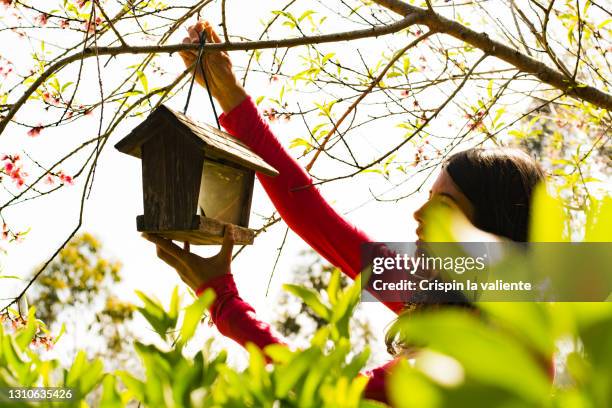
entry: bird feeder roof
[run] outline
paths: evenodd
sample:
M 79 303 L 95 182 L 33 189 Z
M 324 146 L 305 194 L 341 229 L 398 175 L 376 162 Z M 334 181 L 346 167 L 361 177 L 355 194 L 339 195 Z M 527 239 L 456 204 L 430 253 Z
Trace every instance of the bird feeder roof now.
M 170 127 L 179 134 L 195 142 L 204 152 L 205 156 L 214 159 L 224 159 L 269 176 L 275 176 L 279 173 L 245 145 L 228 133 L 220 130 L 207 124 L 198 122 L 179 112 L 173 110 L 164 105 L 160 105 L 140 124 L 136 127 L 124 138 L 116 144 L 115 149 L 141 159 L 141 147 L 146 141 Z

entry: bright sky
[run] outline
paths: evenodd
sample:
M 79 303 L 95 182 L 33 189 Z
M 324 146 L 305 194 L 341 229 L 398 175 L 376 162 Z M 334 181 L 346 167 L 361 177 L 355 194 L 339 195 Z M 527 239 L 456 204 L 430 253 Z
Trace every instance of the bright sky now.
M 138 117 L 125 120 L 117 129 L 104 149 L 97 168 L 94 186 L 86 203 L 82 231 L 93 233 L 101 240 L 107 256 L 122 260 L 124 281 L 120 289 L 122 297 L 136 302 L 135 289 L 154 295 L 167 302 L 172 288 L 180 282 L 175 272 L 155 257 L 154 247 L 140 237 L 135 226 L 135 219 L 142 211 L 140 160 L 118 153 L 112 146 L 144 118 Z M 4 245 L 8 252 L 2 261 L 4 274 L 25 276 L 50 256 L 75 225 L 83 180 L 52 194 L 9 209 L 4 215 L 16 230 L 32 228 L 23 243 Z M 393 187 L 378 175 L 368 174 L 357 178 L 321 186 L 324 196 L 351 221 L 379 241 L 410 241 L 415 239 L 412 213 L 426 198 L 424 191 L 400 202 L 379 202 L 373 199 L 370 190 L 379 194 Z M 259 238 L 237 258 L 233 268 L 241 295 L 254 306 L 263 319 L 269 318 L 282 283 L 288 281 L 298 253 L 307 247 L 296 235 L 290 233 L 272 281 L 269 296 L 265 296 L 267 283 L 285 230 L 284 224 L 277 224 Z M 98 108 L 91 116 L 79 120 L 76 125 L 43 130 L 37 138 L 28 137 L 26 128 L 12 124 L 1 138 L 0 153 L 15 153 L 26 151 L 42 163 L 49 164 L 62 152 L 66 152 L 97 133 Z M 405 133 L 395 126 L 399 118 L 387 121 L 377 121 L 374 126 L 365 126 L 352 133 L 351 143 L 364 163 L 401 139 Z M 245 2 L 229 1 L 227 14 L 230 33 L 253 37 L 261 30 L 260 19 L 267 20 L 278 4 L 272 1 Z M 327 45 L 321 48 L 334 53 L 341 60 L 357 65 L 355 47 L 373 63 L 391 37 L 379 39 L 361 40 L 348 45 Z M 26 46 L 14 46 L 17 36 L 4 30 L 0 35 L 0 55 L 11 60 L 18 69 L 24 71 L 31 66 L 31 49 Z M 282 81 L 270 83 L 266 75 L 250 74 L 246 89 L 255 97 L 261 95 L 278 96 Z M 123 68 L 138 61 L 139 57 L 121 56 L 120 63 L 111 62 L 103 71 L 102 78 L 105 89 L 112 89 L 125 73 Z M 367 304 L 364 309 L 381 338 L 372 348 L 383 350 L 382 334 L 385 325 L 394 317 L 380 305 Z M 99 95 L 94 59 L 85 63 L 84 80 L 78 98 L 83 101 L 95 100 Z M 297 116 L 288 123 L 274 122 L 273 129 L 286 146 L 293 138 L 307 136 L 303 123 Z M 196 119 L 215 123 L 205 92 L 199 87 L 192 97 L 189 114 Z M 149 78 L 149 87 L 167 83 L 183 70 L 183 66 L 178 56 L 164 56 L 158 58 L 158 65 L 168 72 L 162 79 Z M 262 224 L 259 214 L 270 215 L 273 209 L 261 187 L 257 183 L 253 202 L 251 223 L 254 228 Z M 285 96 L 293 108 L 298 102 L 303 109 L 313 107 L 313 100 L 332 99 L 319 93 L 289 93 Z M 43 123 L 49 118 L 37 102 L 32 102 L 17 118 L 33 124 L 39 119 Z M 315 174 L 323 177 L 344 174 L 337 164 L 323 158 L 315 167 Z M 70 44 L 75 40 L 74 34 L 56 30 L 45 35 L 48 51 L 55 43 Z M 451 110 L 434 128 L 443 134 L 459 112 Z M 422 102 L 434 106 L 442 101 L 442 92 L 448 93 L 448 89 L 434 90 Z M 331 17 L 322 29 L 328 32 L 348 30 L 350 26 L 338 23 Z M 300 67 L 299 49 L 292 49 L 285 60 L 288 67 Z M 15 293 L 16 284 L 4 280 L 0 289 L 0 297 L 4 298 Z M 78 65 L 74 64 L 61 72 L 60 82 L 72 81 Z M 236 66 L 245 66 L 247 53 L 235 51 L 232 55 Z M 181 111 L 187 93 L 183 92 L 168 104 Z M 77 169 L 78 159 L 66 164 L 64 168 L 69 175 Z M 416 179 L 395 191 L 408 192 L 418 184 Z M 465 97 L 473 96 L 485 90 L 467 87 Z M 217 248 L 196 248 L 195 253 L 210 254 Z M 287 31 L 280 28 L 272 32 L 274 38 L 282 37 Z M 181 30 L 168 43 L 180 42 L 184 34 Z M 415 62 L 421 55 L 417 50 L 409 54 Z M 389 43 L 395 47 L 405 43 L 403 39 Z M 83 340 L 65 338 L 66 345 Z M 299 6 L 295 14 L 299 16 L 306 6 Z M 215 15 L 209 17 L 215 24 L 221 20 Z M 114 108 L 109 106 L 105 109 L 107 117 Z M 411 146 L 403 150 L 410 158 Z M 311 116 L 314 125 L 322 119 Z M 38 174 L 37 169 L 31 166 L 30 173 Z M 144 44 L 148 40 L 142 37 L 137 43 Z M 238 347 L 231 347 L 239 357 Z M 296 157 L 300 150 L 291 150 Z M 454 126 L 451 135 L 457 134 Z

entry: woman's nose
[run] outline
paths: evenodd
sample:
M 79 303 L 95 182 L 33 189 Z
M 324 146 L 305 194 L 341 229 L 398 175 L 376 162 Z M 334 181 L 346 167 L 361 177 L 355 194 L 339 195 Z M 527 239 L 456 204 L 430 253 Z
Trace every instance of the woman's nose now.
M 425 209 L 427 205 L 427 202 L 420 207 L 420 208 L 416 210 L 413 214 L 414 219 L 418 222 L 422 222 Z

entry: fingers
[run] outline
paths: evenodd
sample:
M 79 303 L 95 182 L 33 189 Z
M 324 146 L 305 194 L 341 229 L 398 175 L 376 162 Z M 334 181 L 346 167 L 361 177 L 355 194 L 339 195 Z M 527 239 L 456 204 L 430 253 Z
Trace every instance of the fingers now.
M 202 32 L 206 35 L 207 42 L 211 41 L 212 37 L 210 31 L 212 28 L 208 22 L 209 21 L 198 21 L 197 23 L 187 28 L 190 40 L 195 43 L 199 43 Z
M 192 43 L 199 43 L 200 41 L 200 32 L 203 30 L 199 30 L 199 32 L 196 28 L 196 25 L 188 27 L 188 32 L 189 38 Z
M 183 60 L 186 66 L 191 66 L 196 58 L 196 54 L 195 51 L 189 50 L 181 50 L 183 51 L 179 51 L 179 54 Z M 192 42 L 189 37 L 185 37 L 182 41 L 183 44 L 191 44 Z
M 200 20 L 195 24 L 187 28 L 188 31 L 189 39 L 192 43 L 200 43 L 200 36 L 203 31 L 205 32 L 207 42 L 221 43 L 222 42 L 220 38 L 214 29 L 207 20 L 203 20 L 205 21 Z
M 213 27 L 209 25 L 206 29 L 207 33 L 207 40 L 208 40 L 215 43 L 221 43 L 221 39 L 213 28 Z
M 198 286 L 193 278 L 192 274 L 189 273 L 189 269 L 178 259 L 174 257 L 158 246 L 157 249 L 157 256 L 167 264 L 176 270 L 182 280 L 186 283 L 192 288 Z
M 222 247 L 219 254 L 222 258 L 227 261 L 231 261 L 232 254 L 235 241 L 235 230 L 233 225 L 226 225 L 225 228 L 224 238 L 223 240 Z
M 142 236 L 149 241 L 155 243 L 159 247 L 161 247 L 164 251 L 168 253 L 174 257 L 180 259 L 186 258 L 191 253 L 186 251 L 185 251 L 169 240 L 156 235 L 149 234 L 143 233 Z
M 156 249 L 157 256 L 167 264 L 178 271 L 179 270 L 180 270 L 184 267 L 177 258 L 176 258 L 168 253 L 162 248 L 159 246 L 157 246 Z
M 180 57 L 182 58 L 184 63 L 187 68 L 193 65 L 194 62 L 196 58 L 190 51 L 183 51 L 179 52 Z

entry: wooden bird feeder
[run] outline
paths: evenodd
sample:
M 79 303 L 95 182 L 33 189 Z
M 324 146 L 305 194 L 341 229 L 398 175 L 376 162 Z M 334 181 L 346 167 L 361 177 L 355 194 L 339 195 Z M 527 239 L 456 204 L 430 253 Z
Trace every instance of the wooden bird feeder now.
M 128 135 L 114 146 L 120 151 L 141 159 L 142 166 L 144 214 L 137 217 L 137 230 L 160 235 L 169 239 L 203 245 L 222 243 L 225 224 L 235 224 L 236 244 L 252 244 L 255 232 L 248 227 L 255 171 L 274 177 L 279 173 L 231 135 L 206 124 L 198 123 L 184 115 L 161 105 Z

